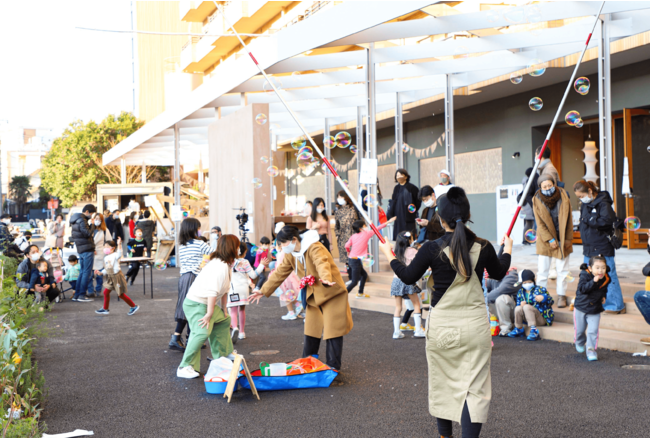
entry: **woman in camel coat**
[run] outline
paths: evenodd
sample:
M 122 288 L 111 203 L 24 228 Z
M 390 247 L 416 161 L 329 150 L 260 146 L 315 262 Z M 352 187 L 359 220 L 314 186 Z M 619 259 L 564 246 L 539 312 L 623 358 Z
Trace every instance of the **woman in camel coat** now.
M 303 357 L 318 354 L 321 336 L 327 341 L 326 362 L 332 369 L 341 370 L 343 336 L 349 333 L 353 326 L 352 316 L 348 301 L 348 293 L 341 274 L 330 253 L 319 241 L 319 236 L 317 230 L 311 230 L 301 235 L 295 226 L 284 226 L 276 238 L 285 254 L 282 264 L 273 272 L 260 291 L 253 293 L 250 297 L 249 302 L 259 301 L 262 295 L 270 297 L 292 272 L 296 272 L 299 278 L 313 276 L 315 281 L 313 285 L 306 286 L 306 295 L 300 294 L 304 304 L 306 303 L 305 337 Z
M 557 280 L 558 308 L 566 307 L 567 303 L 566 296 L 566 278 L 569 273 L 569 257 L 573 250 L 573 226 L 570 200 L 564 189 L 558 187 L 553 175 L 541 175 L 538 180 L 539 189 L 533 198 L 533 209 L 537 225 L 536 253 L 538 254 L 538 262 L 537 285 L 546 287 L 551 263 L 551 258 L 555 258 L 558 275 Z

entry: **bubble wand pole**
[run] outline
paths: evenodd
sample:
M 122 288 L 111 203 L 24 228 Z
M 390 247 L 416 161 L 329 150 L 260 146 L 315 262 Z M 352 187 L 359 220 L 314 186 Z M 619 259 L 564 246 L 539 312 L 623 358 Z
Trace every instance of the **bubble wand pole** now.
M 383 245 L 385 240 L 377 228 L 371 220 L 365 211 L 358 202 L 336 171 L 331 162 L 327 159 L 296 115 L 285 100 L 281 95 L 274 84 L 267 75 L 264 70 L 259 64 L 242 39 L 234 27 L 227 18 L 221 5 L 217 4 L 215 0 L 215 4 L 219 10 L 229 28 L 230 28 L 267 82 L 272 88 L 276 95 L 299 127 L 314 149 L 318 153 L 329 170 L 334 176 L 364 219 Z
M 532 177 L 537 171 L 542 158 L 542 156 L 547 147 L 556 124 L 572 86 L 578 70 L 588 47 L 590 41 L 599 19 L 601 13 L 606 2 L 602 2 L 601 6 L 597 14 L 593 25 L 573 72 L 553 120 L 543 145 L 536 159 L 532 172 L 522 193 L 521 198 L 506 234 L 509 237 L 519 215 L 520 211 L 524 204 L 528 193 L 530 189 L 534 178 Z M 498 255 L 501 255 L 505 246 L 502 245 Z

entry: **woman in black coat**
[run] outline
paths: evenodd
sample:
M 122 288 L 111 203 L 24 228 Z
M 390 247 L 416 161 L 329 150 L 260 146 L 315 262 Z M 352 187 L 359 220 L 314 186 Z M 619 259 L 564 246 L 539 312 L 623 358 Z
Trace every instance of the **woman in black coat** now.
M 604 307 L 606 313 L 615 314 L 622 314 L 626 312 L 615 264 L 615 249 L 608 238 L 612 233 L 616 214 L 612 207 L 613 201 L 608 191 L 602 191 L 591 181 L 580 180 L 574 184 L 573 188 L 576 195 L 581 200 L 581 215 L 579 229 L 583 246 L 584 263 L 588 263 L 591 257 L 599 255 L 605 257 L 607 265 L 610 270 L 609 274 L 611 281 L 608 286 L 606 301 Z
M 387 220 L 396 217 L 393 228 L 393 240 L 396 240 L 398 234 L 403 231 L 415 232 L 415 220 L 418 216 L 418 212 L 421 205 L 421 201 L 418 197 L 418 188 L 414 185 L 410 183 L 410 176 L 406 169 L 397 169 L 395 176 L 395 181 L 397 184 L 394 189 L 387 214 Z M 412 204 L 415 208 L 413 212 L 409 212 L 409 208 Z

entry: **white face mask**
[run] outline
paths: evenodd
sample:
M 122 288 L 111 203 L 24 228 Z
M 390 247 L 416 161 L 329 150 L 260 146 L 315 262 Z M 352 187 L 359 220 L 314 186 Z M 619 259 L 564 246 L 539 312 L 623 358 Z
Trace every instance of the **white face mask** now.
M 346 205 L 346 200 L 343 198 L 337 198 L 337 203 L 342 206 L 345 205 Z
M 588 196 L 583 196 L 585 197 L 580 198 L 581 202 L 587 204 L 592 202 L 593 200 L 594 199 Z
M 423 205 L 428 208 L 432 206 L 434 203 L 435 202 L 431 199 L 428 200 L 423 202 Z
M 297 244 L 292 242 L 288 245 L 283 247 L 282 248 L 283 253 L 288 254 L 292 253 L 294 250 L 296 245 Z
M 40 253 L 34 253 L 30 255 L 30 257 L 33 262 L 37 262 L 40 258 L 41 257 Z
M 317 213 L 321 213 L 326 210 L 325 209 L 324 207 L 317 207 L 316 209 Z
M 101 224 L 101 220 L 95 220 L 94 223 L 95 226 L 100 226 Z
M 522 285 L 523 288 L 529 291 L 534 287 L 534 283 L 527 283 Z
M 8 225 L 11 223 L 11 219 L 6 219 L 2 221 L 4 223 Z

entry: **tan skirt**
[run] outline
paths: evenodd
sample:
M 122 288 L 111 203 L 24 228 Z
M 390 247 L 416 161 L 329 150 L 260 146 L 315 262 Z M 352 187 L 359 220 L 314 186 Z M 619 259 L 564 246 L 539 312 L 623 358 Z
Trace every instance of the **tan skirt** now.
M 116 290 L 119 297 L 127 292 L 127 284 L 126 279 L 122 271 L 121 271 L 116 274 L 112 274 L 110 273 L 104 274 L 104 287 L 111 291 Z

